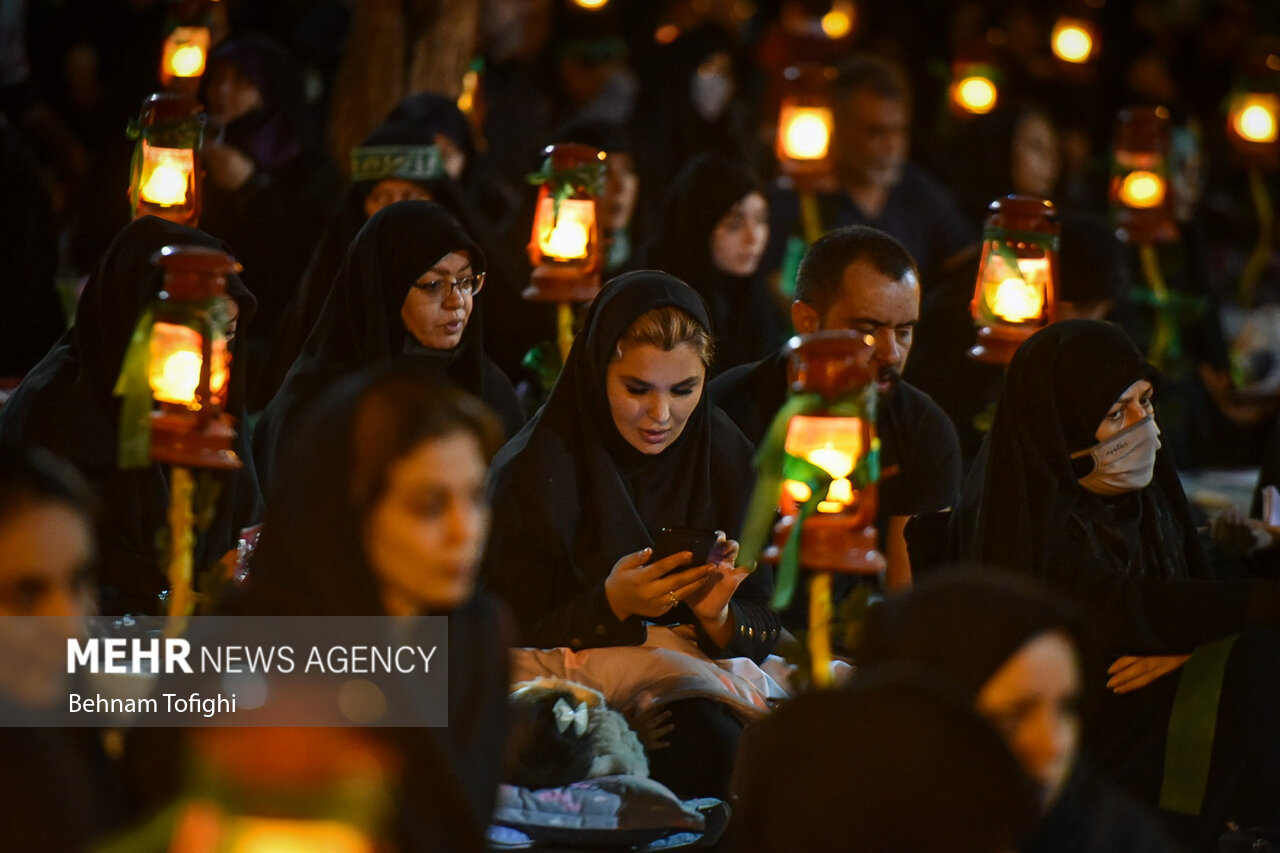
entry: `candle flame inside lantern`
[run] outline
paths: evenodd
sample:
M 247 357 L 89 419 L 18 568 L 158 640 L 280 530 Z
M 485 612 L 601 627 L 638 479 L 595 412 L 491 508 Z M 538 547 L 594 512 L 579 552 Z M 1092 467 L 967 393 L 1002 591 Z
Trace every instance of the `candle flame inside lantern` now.
M 1003 319 L 1010 322 L 1019 322 L 1040 317 L 1043 305 L 1043 299 L 1037 288 L 1017 277 L 1010 277 L 1001 282 L 997 289 L 993 307 L 993 311 Z
M 1280 99 L 1255 97 L 1248 100 L 1242 109 L 1238 110 L 1234 117 L 1234 128 L 1240 137 L 1248 141 L 1258 143 L 1274 143 L 1278 138 L 1276 114 Z
M 847 9 L 838 4 L 833 4 L 834 8 L 821 17 L 820 25 L 825 35 L 831 39 L 838 39 L 848 35 L 853 25 L 853 17 Z
M 1129 207 L 1146 209 L 1160 206 L 1163 202 L 1165 193 L 1165 187 L 1163 179 L 1158 175 L 1149 171 L 1134 171 L 1124 177 L 1120 191 L 1120 200 Z
M 234 839 L 229 849 L 235 853 L 305 853 L 309 851 L 329 851 L 333 853 L 372 853 L 375 849 L 373 842 L 354 826 L 333 820 L 299 820 L 255 817 L 249 818 L 239 817 L 230 822 L 239 830 L 232 834 Z
M 171 60 L 171 67 L 175 76 L 182 77 L 193 77 L 200 76 L 205 66 L 204 50 L 197 45 L 188 44 L 180 47 L 175 51 Z
M 207 27 L 195 26 L 181 26 L 175 28 L 166 39 L 163 54 L 162 79 L 165 75 L 181 78 L 191 78 L 200 77 L 205 71 L 208 49 L 211 42 L 211 33 Z
M 155 399 L 196 408 L 202 362 L 201 335 L 192 328 L 170 323 L 156 323 L 152 335 L 151 367 L 149 373 L 149 380 Z M 210 395 L 216 399 L 221 399 L 228 379 L 226 345 L 224 340 L 216 340 L 212 346 L 213 356 L 210 378 Z
M 157 205 L 174 206 L 186 204 L 188 199 L 190 176 L 194 171 L 194 152 L 190 149 L 155 148 L 144 144 L 144 163 L 141 187 L 141 197 L 143 201 Z
M 854 458 L 848 453 L 834 447 L 829 442 L 827 446 L 813 449 L 808 452 L 806 456 L 807 460 L 825 470 L 835 478 L 844 478 L 853 470 Z
M 829 149 L 832 120 L 831 111 L 823 107 L 788 107 L 784 109 L 783 124 L 783 151 L 789 157 L 796 160 L 819 160 L 826 157 Z
M 556 260 L 571 260 L 587 258 L 592 226 L 594 222 L 594 201 L 578 199 L 567 199 L 561 202 L 558 218 L 553 221 L 553 200 L 548 198 L 543 200 L 539 218 L 541 223 L 539 242 L 539 248 L 542 254 Z
M 995 108 L 998 93 L 995 85 L 990 79 L 980 76 L 970 76 L 963 79 L 957 84 L 956 91 L 958 103 L 966 110 L 975 114 L 986 114 Z
M 1056 24 L 1052 37 L 1052 44 L 1055 55 L 1065 61 L 1075 63 L 1083 63 L 1088 61 L 1091 55 L 1093 47 L 1093 40 L 1086 28 L 1076 21 L 1064 20 Z

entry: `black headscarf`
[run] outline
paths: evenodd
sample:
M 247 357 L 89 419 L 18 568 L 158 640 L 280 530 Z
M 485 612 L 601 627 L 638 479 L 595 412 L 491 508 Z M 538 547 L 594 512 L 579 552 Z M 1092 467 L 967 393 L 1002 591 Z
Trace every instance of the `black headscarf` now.
M 400 123 L 420 128 L 433 136 L 438 133 L 448 138 L 464 153 L 466 164 L 460 179 L 465 183 L 471 172 L 477 152 L 471 126 L 466 117 L 458 107 L 454 99 L 435 93 L 421 93 L 407 96 L 397 105 L 388 118 L 388 123 Z
M 190 245 L 228 250 L 224 244 L 200 231 L 150 216 L 134 220 L 118 234 L 83 289 L 74 325 L 29 374 L 0 413 L 0 440 L 40 445 L 73 462 L 102 497 L 100 583 L 120 594 L 104 593 L 103 612 L 149 612 L 156 607 L 155 595 L 167 586 L 156 544 L 156 534 L 165 527 L 168 496 L 167 472 L 162 464 L 125 472 L 117 468 L 120 402 L 112 393 L 131 337 L 142 310 L 163 287 L 164 271 L 150 262 L 153 254 L 167 245 Z M 245 432 L 241 425 L 235 449 L 245 466 L 236 472 L 216 475 L 224 484 L 216 515 L 197 543 L 195 566 L 203 569 L 236 545 L 240 528 L 256 523 L 261 499 Z M 257 304 L 237 275 L 227 275 L 227 293 L 240 307 L 238 331 L 231 348 L 233 358 L 226 410 L 243 425 L 244 406 L 246 328 Z
M 1023 570 L 1042 576 L 1054 570 L 1054 557 L 1070 525 L 1098 546 L 1094 548 L 1117 575 L 1197 578 L 1208 573 L 1177 473 L 1163 449 L 1157 452 L 1154 476 L 1147 488 L 1112 499 L 1099 496 L 1080 487 L 1071 454 L 1096 445 L 1095 430 L 1120 395 L 1137 380 L 1158 381 L 1158 374 L 1119 327 L 1102 321 L 1072 320 L 1049 325 L 1022 344 L 1012 360 L 990 434 L 983 488 L 974 537 L 975 556 L 987 563 Z
M 936 850 L 981 852 L 1013 849 L 1040 815 L 1035 789 L 997 731 L 971 709 L 971 705 L 923 670 L 881 665 L 859 672 L 848 689 L 811 693 L 789 701 L 746 733 L 736 773 L 737 805 L 725 849 L 734 853 L 795 849 L 801 837 L 803 849 L 815 853 L 891 853 Z
M 987 682 L 1026 643 L 1041 634 L 1055 630 L 1065 633 L 1078 648 L 1093 641 L 1083 614 L 1050 593 L 1041 583 L 1011 572 L 957 566 L 925 578 L 905 594 L 888 598 L 871 609 L 856 653 L 860 663 L 897 662 L 919 664 L 938 672 L 972 701 Z
M 250 156 L 261 170 L 275 170 L 297 158 L 310 143 L 308 139 L 314 131 L 307 109 L 304 82 L 297 62 L 283 45 L 267 35 L 252 33 L 232 38 L 218 46 L 210 55 L 210 65 L 228 63 L 236 67 L 259 90 L 263 105 L 227 124 L 225 142 L 235 146 Z
M 645 455 L 628 444 L 614 425 L 606 391 L 606 371 L 623 333 L 644 313 L 667 305 L 682 309 L 706 327 L 710 325 L 704 303 L 690 287 L 667 273 L 637 270 L 610 281 L 590 306 L 583 330 L 578 333 L 565 366 L 545 406 L 494 459 L 495 513 L 501 515 L 508 504 L 538 504 L 571 552 L 604 577 L 618 558 L 650 543 L 662 526 L 685 526 L 736 532 L 740 527 L 751 482 L 750 446 L 725 415 L 703 395 L 678 438 L 659 455 Z
M 744 159 L 752 152 L 751 128 L 756 126 L 752 116 L 750 92 L 743 92 L 743 83 L 749 79 L 749 71 L 732 37 L 719 26 L 707 23 L 683 32 L 675 41 L 658 47 L 650 54 L 649 61 L 638 68 L 642 84 L 631 119 L 637 164 L 642 186 L 660 187 L 690 159 L 700 153 L 713 152 Z M 733 59 L 733 94 L 719 115 L 709 120 L 700 113 L 694 104 L 691 87 L 701 65 L 718 53 L 728 53 Z M 656 231 L 661 208 L 653 207 L 646 213 L 637 211 L 650 234 Z
M 316 323 L 350 246 L 368 219 L 365 210 L 365 200 L 382 179 L 351 181 L 311 257 L 296 293 L 290 299 L 271 345 L 270 356 L 252 391 L 251 405 L 255 411 L 262 409 L 271 401 L 300 354 L 308 336 Z M 443 206 L 461 224 L 468 235 L 481 235 L 474 239 L 483 246 L 487 265 L 486 302 L 503 290 L 503 283 L 521 277 L 486 240 L 487 229 L 480 214 L 468 200 L 462 187 L 444 173 L 430 180 L 416 181 L 435 202 Z M 429 146 L 434 144 L 434 132 L 428 127 L 401 120 L 390 120 L 377 127 L 364 141 L 363 146 Z M 495 257 L 503 262 L 495 267 Z
M 273 492 L 259 546 L 252 559 L 248 592 L 231 606 L 240 615 L 331 616 L 385 616 L 377 575 L 367 556 L 366 521 L 386 484 L 389 468 L 422 443 L 477 425 L 485 432 L 481 445 L 493 445 L 492 426 L 468 411 L 462 416 L 441 415 L 442 407 L 461 408 L 439 387 L 408 370 L 393 368 L 346 376 L 317 400 L 297 422 L 279 462 L 281 487 Z M 405 849 L 480 850 L 480 835 L 496 800 L 506 727 L 507 647 L 496 602 L 480 593 L 442 615 L 448 615 L 448 728 L 376 728 L 375 736 L 390 743 L 404 759 L 400 840 Z M 378 446 L 362 445 L 372 433 Z
M 1090 714 L 1086 729 L 1095 729 L 1110 709 L 1100 703 L 1105 667 L 1087 665 L 1096 655 L 1098 638 L 1085 612 L 1072 607 L 1038 583 L 1021 575 L 973 567 L 958 567 L 924 579 L 904 595 L 888 598 L 869 612 L 857 657 L 871 671 L 886 664 L 927 666 L 973 702 L 986 683 L 1029 641 L 1047 632 L 1061 632 L 1072 642 L 1082 668 L 1085 705 Z M 1082 754 L 1035 830 L 1018 848 L 1024 853 L 1060 851 L 1148 851 L 1176 849 L 1164 837 L 1150 814 L 1098 776 L 1087 756 Z
M 1013 140 L 1020 125 L 1028 116 L 1042 116 L 1051 121 L 1042 110 L 1027 103 L 1015 101 L 999 107 L 989 114 L 975 117 L 961 128 L 949 147 L 951 155 L 941 166 L 963 212 L 979 224 L 985 219 L 990 202 L 1015 191 L 1013 183 Z
M 391 205 L 371 217 L 355 238 L 302 353 L 267 410 L 254 440 L 265 482 L 273 482 L 270 461 L 291 420 L 316 395 L 347 373 L 398 362 L 435 381 L 446 381 L 482 399 L 497 412 L 509 434 L 519 427 L 522 417 L 511 385 L 484 353 L 478 297 L 457 347 L 446 351 L 431 351 L 417 344 L 404 326 L 400 310 L 415 280 L 450 252 L 467 251 L 474 272 L 485 271 L 485 255 L 447 210 L 434 202 L 408 201 Z
M 717 155 L 701 155 L 690 160 L 677 175 L 667 193 L 661 227 L 647 250 L 646 265 L 667 271 L 690 284 L 707 302 L 712 323 L 711 329 L 717 340 L 717 355 L 712 376 L 734 366 L 764 358 L 781 346 L 784 337 L 780 321 L 767 292 L 762 269 L 747 277 L 732 276 L 716 267 L 711 255 L 711 236 L 718 222 L 751 192 L 766 197 L 762 186 L 741 162 Z

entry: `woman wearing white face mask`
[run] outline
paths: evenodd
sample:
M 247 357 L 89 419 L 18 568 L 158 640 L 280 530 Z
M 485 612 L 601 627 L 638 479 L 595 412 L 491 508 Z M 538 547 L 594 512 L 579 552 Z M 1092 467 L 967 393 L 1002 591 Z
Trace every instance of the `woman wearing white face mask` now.
M 1280 583 L 1255 579 L 1217 580 L 1208 565 L 1172 461 L 1161 450 L 1152 397 L 1160 376 L 1118 326 L 1100 321 L 1074 320 L 1050 325 L 1025 342 L 1012 360 L 987 444 L 983 485 L 970 556 L 1037 576 L 1097 612 L 1102 630 L 1104 656 L 1091 663 L 1108 686 L 1091 747 L 1100 769 L 1149 804 L 1170 803 L 1165 751 L 1175 697 L 1204 674 L 1205 647 L 1244 631 L 1230 647 L 1222 645 L 1217 671 L 1221 702 L 1212 697 L 1202 709 L 1210 732 L 1218 715 L 1212 768 L 1204 767 L 1198 820 L 1167 812 L 1171 827 L 1195 848 L 1207 843 L 1228 819 L 1280 826 L 1280 787 L 1275 758 L 1280 739 L 1275 678 L 1253 670 L 1279 667 Z

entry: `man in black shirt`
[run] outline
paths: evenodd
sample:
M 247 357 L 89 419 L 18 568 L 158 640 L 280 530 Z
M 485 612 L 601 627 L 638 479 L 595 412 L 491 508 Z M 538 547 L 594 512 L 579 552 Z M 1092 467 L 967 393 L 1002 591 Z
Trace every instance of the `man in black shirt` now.
M 905 524 L 912 515 L 946 510 L 957 502 L 961 471 L 958 437 L 949 419 L 927 395 L 898 379 L 907 360 L 919 314 L 920 290 L 916 265 L 907 250 L 891 236 L 863 225 L 836 229 L 814 243 L 800 265 L 791 321 L 800 334 L 826 330 L 854 330 L 875 341 L 871 366 L 880 378 L 877 432 L 880 438 L 882 475 L 879 491 L 879 527 L 888 564 L 887 588 L 902 588 L 910 585 L 911 571 L 904 535 Z M 731 369 L 709 384 L 710 399 L 728 414 L 751 441 L 758 444 L 788 394 L 786 358 L 780 352 L 761 361 Z
M 826 230 L 851 225 L 866 225 L 882 230 L 902 242 L 923 271 L 926 285 L 932 292 L 934 279 L 975 256 L 979 235 L 963 215 L 948 189 L 909 159 L 911 97 L 907 80 L 897 66 L 870 55 L 855 55 L 841 65 L 834 86 L 832 157 L 834 174 L 830 184 L 802 194 L 795 187 L 778 185 L 770 194 L 770 239 L 762 262 L 765 269 L 781 271 L 783 292 L 789 293 L 790 277 L 803 247 Z

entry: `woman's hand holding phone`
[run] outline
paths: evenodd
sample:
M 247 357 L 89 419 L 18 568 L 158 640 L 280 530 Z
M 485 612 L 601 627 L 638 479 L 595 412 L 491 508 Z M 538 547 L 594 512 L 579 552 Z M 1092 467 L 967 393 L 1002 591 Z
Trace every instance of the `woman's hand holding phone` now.
M 605 582 L 606 597 L 615 615 L 621 622 L 633 615 L 654 619 L 665 614 L 681 601 L 698 591 L 716 567 L 706 564 L 684 569 L 694 558 L 690 551 L 682 551 L 646 564 L 654 552 L 651 547 L 621 557 L 615 564 Z
M 712 559 L 717 561 L 711 565 L 711 573 L 697 589 L 687 597 L 686 602 L 713 641 L 722 647 L 727 644 L 733 629 L 731 613 L 729 603 L 737 589 L 749 574 L 748 570 L 734 566 L 739 550 L 739 542 L 729 539 L 721 532 L 712 553 Z

